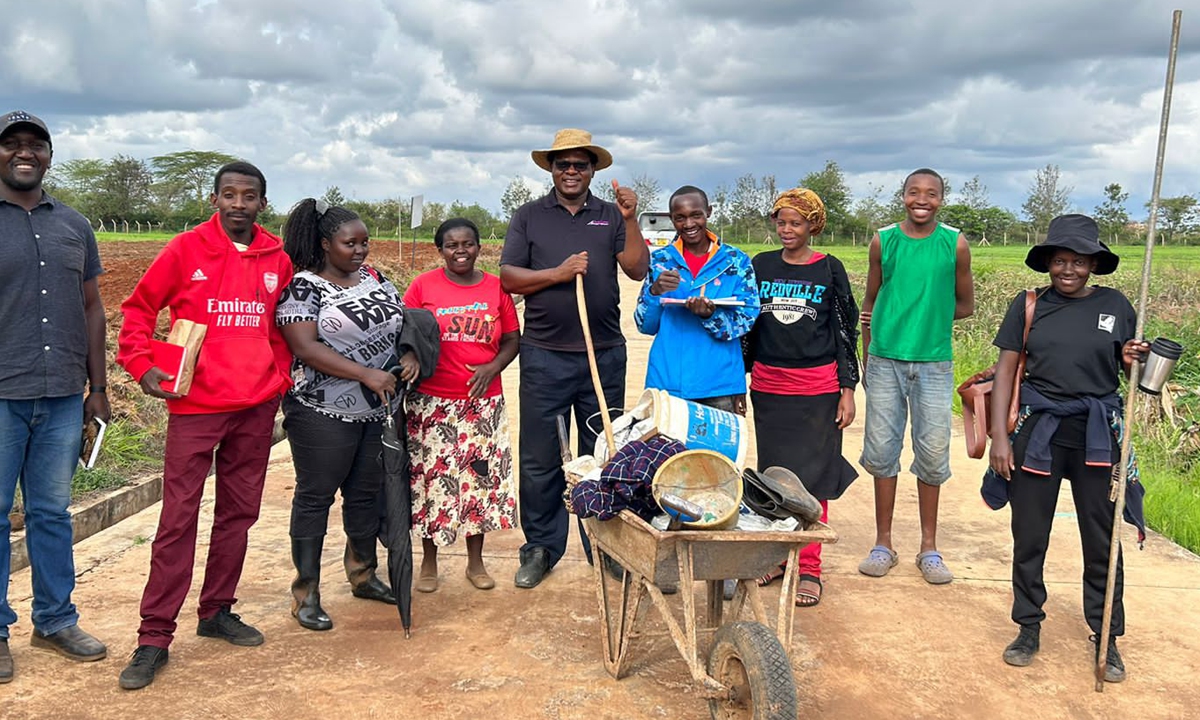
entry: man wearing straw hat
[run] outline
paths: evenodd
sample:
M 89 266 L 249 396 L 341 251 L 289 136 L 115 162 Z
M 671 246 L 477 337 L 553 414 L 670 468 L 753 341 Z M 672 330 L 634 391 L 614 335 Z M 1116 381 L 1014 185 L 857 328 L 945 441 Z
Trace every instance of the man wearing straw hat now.
M 552 174 L 553 188 L 547 195 L 523 205 L 512 215 L 501 257 L 501 282 L 506 291 L 524 296 L 525 327 L 520 346 L 520 421 L 519 478 L 520 520 L 527 541 L 520 551 L 521 565 L 515 576 L 516 587 L 534 588 L 565 553 L 569 524 L 562 496 L 565 484 L 555 426 L 556 416 L 575 414 L 580 453 L 590 452 L 597 436 L 585 423 L 600 407 L 592 383 L 583 330 L 576 304 L 575 277 L 582 276 L 597 368 L 608 407 L 621 408 L 624 399 L 626 362 L 625 340 L 621 332 L 617 267 L 635 282 L 643 279 L 648 271 L 649 253 L 637 223 L 637 198 L 634 192 L 612 180 L 616 203 L 605 202 L 588 191 L 595 172 L 613 164 L 610 152 L 592 142 L 591 133 L 576 129 L 559 130 L 550 149 L 532 151 L 533 163 Z

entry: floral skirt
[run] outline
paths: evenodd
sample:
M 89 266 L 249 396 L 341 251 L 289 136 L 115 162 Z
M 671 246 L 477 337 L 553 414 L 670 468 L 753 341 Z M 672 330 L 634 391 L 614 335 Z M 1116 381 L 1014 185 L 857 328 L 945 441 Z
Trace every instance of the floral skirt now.
M 503 396 L 487 398 L 446 399 L 415 392 L 408 397 L 406 404 L 408 446 L 411 458 L 412 528 L 441 547 L 453 544 L 460 532 L 469 536 L 516 527 L 516 497 L 506 407 Z

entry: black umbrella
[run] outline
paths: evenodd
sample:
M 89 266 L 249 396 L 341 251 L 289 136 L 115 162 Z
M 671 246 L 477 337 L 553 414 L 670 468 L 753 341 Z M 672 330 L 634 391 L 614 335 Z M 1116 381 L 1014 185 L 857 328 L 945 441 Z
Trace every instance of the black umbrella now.
M 411 533 L 411 496 L 408 452 L 394 415 L 388 416 L 383 423 L 381 461 L 384 471 L 384 492 L 385 514 L 381 535 L 388 552 L 388 570 L 389 580 L 397 601 L 398 609 L 406 637 L 410 637 L 413 563 Z M 403 422 L 403 407 L 397 413 Z

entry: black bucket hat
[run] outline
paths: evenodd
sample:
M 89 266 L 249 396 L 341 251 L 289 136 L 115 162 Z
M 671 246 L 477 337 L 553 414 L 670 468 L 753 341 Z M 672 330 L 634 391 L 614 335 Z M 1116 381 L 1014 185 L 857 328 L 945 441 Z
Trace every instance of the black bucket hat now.
M 1099 230 L 1094 218 L 1080 214 L 1069 214 L 1056 217 L 1051 221 L 1046 239 L 1028 252 L 1025 263 L 1030 268 L 1040 273 L 1048 273 L 1048 262 L 1056 249 L 1066 249 L 1081 255 L 1093 256 L 1096 260 L 1096 267 L 1092 274 L 1101 275 L 1111 274 L 1118 268 L 1119 258 L 1099 238 Z

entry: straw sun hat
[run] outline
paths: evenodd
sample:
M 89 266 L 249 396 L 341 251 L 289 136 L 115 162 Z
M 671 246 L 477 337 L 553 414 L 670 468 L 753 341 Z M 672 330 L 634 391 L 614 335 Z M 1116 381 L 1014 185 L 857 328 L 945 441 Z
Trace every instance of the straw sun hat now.
M 535 164 L 546 171 L 551 171 L 551 164 L 549 158 L 551 153 L 580 149 L 589 151 L 595 155 L 597 159 L 594 169 L 599 170 L 609 167 L 612 163 L 612 155 L 605 149 L 592 143 L 592 134 L 580 129 L 560 129 L 556 134 L 552 145 L 548 150 L 533 150 L 531 156 Z

